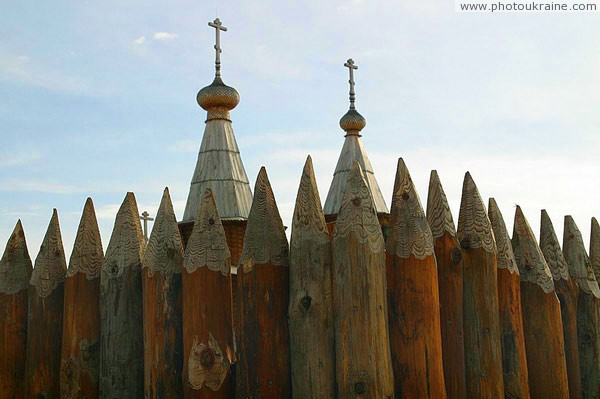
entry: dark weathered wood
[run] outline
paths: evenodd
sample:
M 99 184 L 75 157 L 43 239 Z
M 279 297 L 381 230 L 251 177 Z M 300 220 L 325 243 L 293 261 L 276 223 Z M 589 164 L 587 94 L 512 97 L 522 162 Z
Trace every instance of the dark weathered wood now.
M 24 397 L 33 399 L 46 398 L 51 399 L 58 398 L 60 394 L 60 382 L 61 344 L 63 317 L 64 281 L 66 270 L 66 263 L 57 211 L 55 209 L 45 236 L 36 259 L 30 282 L 29 295 L 27 341 L 25 382 L 26 388 Z
M 143 339 L 141 265 L 145 247 L 137 205 L 133 194 L 128 192 L 117 214 L 113 231 L 107 249 L 101 273 L 100 307 L 101 313 L 101 350 L 100 373 L 100 397 L 105 398 L 141 398 L 144 394 Z
M 502 336 L 501 344 L 502 348 L 502 360 L 505 396 L 511 398 L 530 398 L 525 342 L 525 338 L 523 334 L 523 323 L 521 307 L 520 276 L 508 233 L 500 210 L 495 200 L 490 197 L 489 202 L 488 214 L 495 237 L 498 256 L 498 291 L 500 324 Z
M 432 234 L 408 170 L 403 160 L 399 159 L 393 192 L 388 239 L 386 243 L 388 318 L 391 353 L 394 376 L 395 397 L 434 398 L 446 398 L 443 369 L 437 268 L 434 251 Z
M 311 158 L 309 156 L 304 167 L 299 187 L 293 216 L 290 249 L 290 301 L 289 314 L 293 397 L 302 398 L 335 398 L 335 351 L 333 326 L 332 279 L 332 260 L 330 240 L 322 209 Z
M 231 256 L 226 239 L 226 234 L 220 218 L 212 191 L 207 189 L 200 204 L 198 215 L 185 252 L 183 276 L 183 309 L 184 375 L 184 398 L 230 398 L 234 396 L 234 377 L 232 365 L 235 361 L 235 350 L 232 313 Z
M 590 260 L 585 249 L 581 233 L 571 216 L 565 216 L 563 243 L 564 256 L 569 266 L 570 272 L 575 279 L 580 289 L 579 293 L 577 311 L 577 324 L 579 353 L 582 388 L 582 398 L 600 398 L 600 292 Z
M 497 251 L 491 225 L 485 207 L 471 175 L 467 172 L 464 181 L 457 232 L 457 236 L 463 250 L 463 277 L 466 379 L 467 383 L 467 398 L 477 399 L 482 398 L 504 398 L 501 341 L 501 333 L 498 309 L 499 310 L 497 272 Z
M 100 321 L 100 273 L 104 257 L 100 234 L 92 201 L 89 197 L 85 204 L 66 275 L 65 286 L 61 364 L 61 398 L 68 399 L 91 399 L 99 397 Z
M 248 220 L 244 242 L 244 249 L 239 263 L 237 279 L 241 329 L 239 343 L 239 360 L 236 371 L 236 397 L 240 399 L 244 398 L 291 398 L 291 383 L 288 322 L 287 317 L 289 294 L 288 245 L 285 231 L 264 166 L 260 171 L 256 182 L 253 201 Z
M 550 218 L 546 211 L 541 210 L 540 247 L 553 276 L 556 292 L 560 303 L 568 378 L 569 392 L 570 399 L 578 399 L 582 398 L 581 377 L 577 331 L 577 304 L 579 293 L 579 289 L 574 279 L 570 276 L 569 267 L 564 258 L 560 245 Z
M 466 397 L 465 357 L 464 346 L 463 301 L 463 273 L 462 252 L 456 236 L 456 230 L 447 199 L 437 172 L 433 170 L 430 177 L 427 207 L 427 218 L 432 234 L 437 265 L 439 292 L 441 330 L 444 377 L 447 395 L 448 399 L 462 399 Z
M 369 189 L 364 179 L 358 163 L 354 163 L 348 176 L 340 210 L 336 222 L 333 240 L 333 253 L 334 267 L 333 276 L 335 341 L 336 347 L 336 379 L 339 398 L 391 398 L 395 395 L 388 329 L 388 314 L 386 292 L 386 269 L 383 237 Z
M 559 399 L 569 397 L 567 369 L 565 355 L 562 323 L 560 305 L 554 289 L 554 280 L 534 235 L 520 207 L 517 206 L 515 217 L 512 244 L 521 279 L 521 299 L 527 356 L 531 397 L 536 398 Z
M 32 267 L 21 222 L 19 219 L 8 241 L 0 263 L 0 399 L 9 399 L 18 398 L 23 396 L 22 386 L 25 370 L 28 306 L 28 287 L 32 271 Z
M 142 266 L 143 315 L 144 337 L 144 390 L 146 399 L 156 399 L 179 398 L 183 396 L 182 374 L 183 362 L 182 325 L 182 281 L 181 273 L 183 262 L 183 246 L 168 189 L 165 188 L 143 259 Z

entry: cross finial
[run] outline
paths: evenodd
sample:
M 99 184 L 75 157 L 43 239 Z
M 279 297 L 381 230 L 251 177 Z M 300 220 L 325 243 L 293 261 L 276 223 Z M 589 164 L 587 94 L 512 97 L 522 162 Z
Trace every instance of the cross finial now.
M 147 244 L 148 240 L 148 221 L 154 221 L 154 218 L 148 217 L 151 215 L 146 211 L 145 211 L 141 214 L 140 218 L 144 223 L 143 230 L 144 238 Z
M 358 68 L 357 64 L 356 66 L 353 59 L 348 59 L 346 63 L 343 65 L 349 69 L 349 78 L 350 90 L 349 94 L 350 102 L 350 109 L 355 109 L 355 92 L 354 88 L 355 86 L 354 75 L 353 71 L 358 69 Z
M 214 47 L 216 51 L 216 56 L 215 65 L 216 71 L 215 76 L 220 78 L 221 74 L 221 69 L 220 54 L 222 50 L 220 46 L 220 31 L 227 31 L 227 27 L 223 26 L 219 18 L 217 18 L 212 22 L 207 23 L 209 26 L 215 28 L 216 34 L 216 43 Z

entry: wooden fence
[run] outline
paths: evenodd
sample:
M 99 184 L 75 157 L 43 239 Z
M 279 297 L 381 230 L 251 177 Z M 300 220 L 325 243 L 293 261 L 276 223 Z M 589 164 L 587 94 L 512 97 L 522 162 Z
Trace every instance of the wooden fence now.
M 206 190 L 194 224 L 178 224 L 166 188 L 148 244 L 144 242 L 134 194 L 128 192 L 118 212 L 110 241 L 104 254 L 92 201 L 87 199 L 67 269 L 58 216 L 55 209 L 33 269 L 20 220 L 16 225 L 0 263 L 0 398 L 336 398 L 546 398 L 599 398 L 600 390 L 600 225 L 593 219 L 589 257 L 574 219 L 566 216 L 562 251 L 548 214 L 543 211 L 539 246 L 522 210 L 517 206 L 511 240 L 498 206 L 492 198 L 486 207 L 469 172 L 465 177 L 457 230 L 438 173 L 432 171 L 425 213 L 404 161 L 399 159 L 389 217 L 377 214 L 368 186 L 358 163 L 350 171 L 338 216 L 325 221 L 310 156 L 302 173 L 288 241 L 265 168 L 258 175 L 248 222 L 221 220 L 212 191 Z

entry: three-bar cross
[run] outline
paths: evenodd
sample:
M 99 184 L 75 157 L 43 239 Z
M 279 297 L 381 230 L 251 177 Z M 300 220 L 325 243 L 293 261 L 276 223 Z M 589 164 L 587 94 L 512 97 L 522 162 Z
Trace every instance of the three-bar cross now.
M 223 26 L 219 18 L 217 18 L 212 22 L 207 23 L 209 26 L 215 28 L 216 34 L 216 43 L 214 47 L 216 51 L 216 59 L 215 64 L 216 72 L 215 76 L 220 78 L 221 74 L 220 71 L 221 69 L 220 54 L 222 50 L 220 46 L 220 31 L 227 31 L 227 28 Z
M 355 92 L 354 88 L 355 86 L 354 75 L 353 71 L 358 69 L 358 66 L 354 63 L 353 59 L 348 59 L 346 63 L 343 65 L 349 69 L 349 75 L 350 93 L 349 91 L 350 99 L 350 109 L 355 109 Z

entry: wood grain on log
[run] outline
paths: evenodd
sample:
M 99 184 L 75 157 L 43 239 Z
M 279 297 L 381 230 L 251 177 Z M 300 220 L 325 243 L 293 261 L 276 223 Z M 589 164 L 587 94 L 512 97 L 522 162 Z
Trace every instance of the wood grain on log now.
M 483 202 L 471 175 L 467 172 L 464 180 L 457 233 L 463 252 L 464 325 L 465 331 L 465 352 L 467 391 L 467 398 L 475 399 L 484 398 L 504 398 L 501 341 L 501 333 L 498 309 L 497 252 L 491 224 L 487 215 Z
M 384 243 L 383 237 L 369 189 L 364 179 L 358 163 L 354 163 L 348 176 L 340 209 L 336 222 L 333 240 L 334 277 L 333 281 L 334 295 L 334 314 L 336 357 L 336 378 L 339 398 L 394 398 L 394 383 L 389 342 Z
M 289 295 L 288 245 L 284 228 L 264 166 L 260 171 L 255 185 L 254 196 L 247 225 L 242 255 L 239 262 L 237 279 L 241 329 L 239 343 L 239 360 L 236 370 L 236 397 L 240 399 L 253 398 L 291 398 L 291 383 L 289 341 L 289 332 L 287 319 Z
M 505 396 L 512 398 L 522 398 L 526 399 L 530 397 L 525 342 L 523 331 L 523 323 L 521 307 L 521 295 L 519 270 L 516 263 L 510 239 L 503 217 L 495 200 L 491 197 L 489 201 L 488 214 L 495 237 L 498 253 L 498 291 L 500 323 L 502 334 L 502 359 Z M 552 278 L 548 276 L 551 284 Z
M 442 350 L 445 384 L 448 399 L 461 399 L 466 397 L 463 309 L 463 273 L 462 252 L 456 236 L 456 232 L 454 223 L 447 199 L 437 172 L 433 170 L 430 177 L 427 207 L 427 218 L 432 234 L 437 265 L 439 292 Z
M 564 256 L 572 276 L 574 277 L 580 289 L 577 308 L 577 325 L 580 366 L 583 398 L 598 398 L 600 394 L 600 292 L 592 266 L 584 245 L 581 233 L 571 216 L 565 216 L 563 243 Z
M 58 398 L 60 394 L 61 342 L 63 321 L 64 281 L 66 270 L 66 262 L 57 212 L 55 208 L 49 226 L 39 251 L 31 277 L 29 289 L 29 301 L 25 382 L 26 386 L 25 397 L 34 399 L 45 398 Z
M 226 239 L 225 231 L 211 190 L 207 189 L 201 201 L 194 227 L 185 251 L 183 276 L 183 318 L 185 322 L 183 327 L 184 353 L 184 397 L 188 399 L 193 398 L 229 398 L 234 396 L 234 376 L 231 366 L 235 361 L 235 349 L 232 314 L 231 255 Z
M 61 397 L 65 399 L 91 399 L 99 397 L 100 326 L 100 273 L 104 258 L 102 244 L 92 200 L 88 198 L 85 204 L 66 275 L 65 288 L 61 366 Z
M 399 398 L 446 398 L 443 369 L 437 268 L 434 251 L 432 234 L 416 190 L 404 161 L 399 159 L 392 200 L 389 235 L 386 245 L 387 261 L 387 290 L 390 344 L 394 377 L 395 395 Z
M 182 284 L 183 246 L 168 189 L 165 188 L 145 252 L 142 264 L 142 280 L 144 335 L 144 390 L 146 399 L 156 399 L 179 398 L 183 396 L 182 374 L 183 362 L 182 325 Z
M 335 352 L 333 322 L 332 273 L 332 263 L 331 244 L 321 205 L 311 158 L 309 156 L 304 167 L 299 187 L 293 216 L 290 249 L 290 301 L 289 314 L 293 397 L 304 398 L 335 398 Z
M 560 304 L 554 290 L 553 277 L 542 252 L 536 241 L 535 237 L 520 207 L 517 206 L 515 217 L 512 244 L 517 264 L 521 273 L 521 297 L 531 397 L 536 398 L 560 399 L 569 397 L 568 377 L 564 346 L 563 329 L 561 315 Z M 552 378 L 547 377 L 552 374 Z
M 100 396 L 104 398 L 142 398 L 144 394 L 143 338 L 141 264 L 145 247 L 137 206 L 134 194 L 128 192 L 117 214 L 114 227 L 101 271 L 101 350 L 100 373 Z
M 19 219 L 8 241 L 0 263 L 0 354 L 0 399 L 10 399 L 23 397 L 23 382 L 25 371 L 28 306 L 28 286 L 32 271 L 32 266 L 21 221 Z

